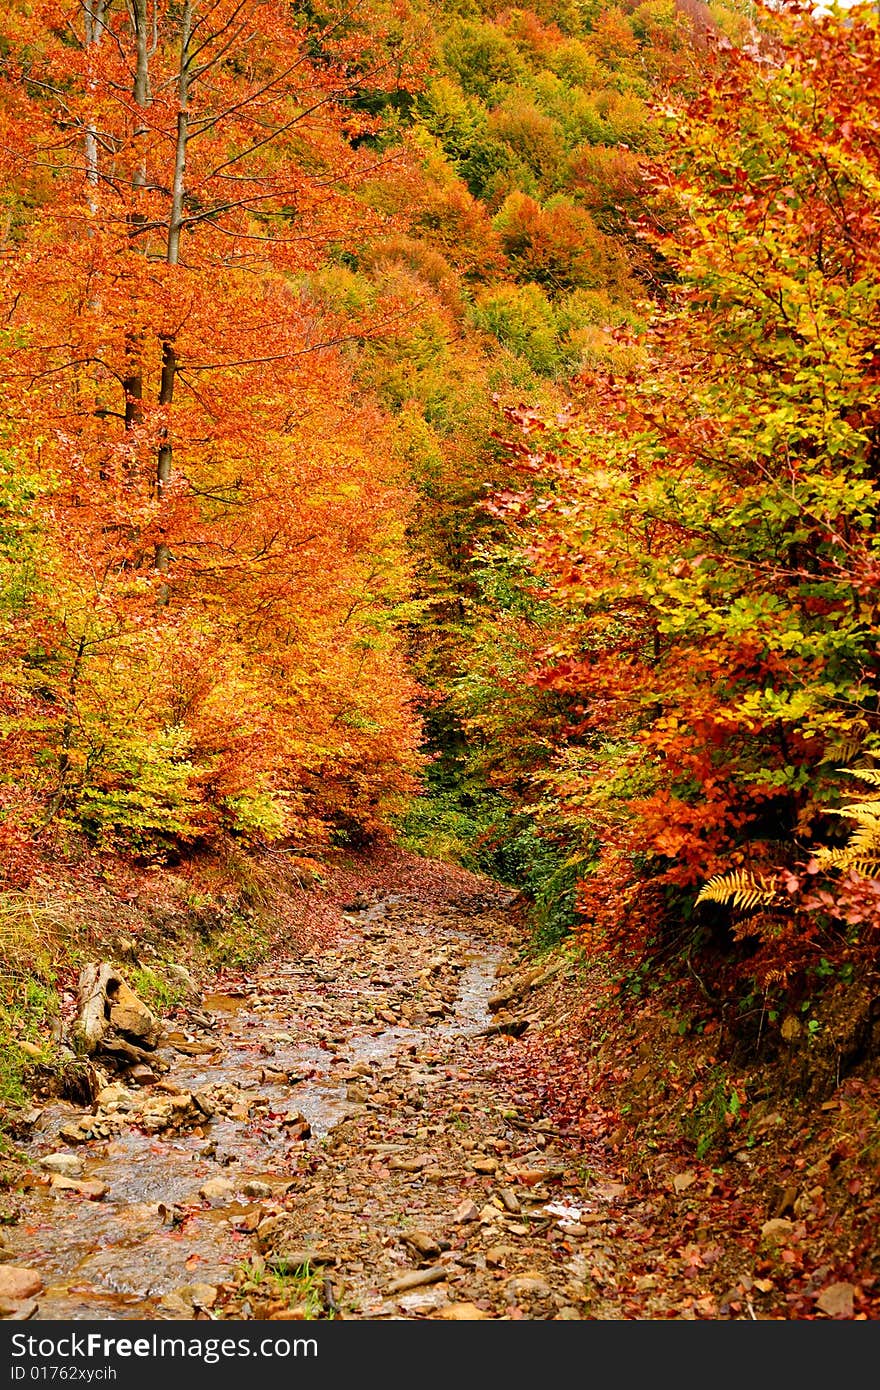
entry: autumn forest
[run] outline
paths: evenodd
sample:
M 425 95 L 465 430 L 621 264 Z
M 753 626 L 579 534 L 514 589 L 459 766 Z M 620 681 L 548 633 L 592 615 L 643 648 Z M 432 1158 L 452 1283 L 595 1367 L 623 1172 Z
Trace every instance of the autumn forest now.
M 873 1319 L 880 1309 L 880 976 L 880 541 L 880 21 L 876 7 L 705 0 L 232 0 L 9 0 L 0 19 L 0 1079 L 0 1313 L 5 1318 Z

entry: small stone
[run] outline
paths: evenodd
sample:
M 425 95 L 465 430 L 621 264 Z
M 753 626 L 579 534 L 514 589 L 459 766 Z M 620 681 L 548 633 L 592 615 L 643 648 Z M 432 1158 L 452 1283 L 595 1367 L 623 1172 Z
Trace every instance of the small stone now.
M 213 1178 L 206 1181 L 199 1189 L 198 1196 L 213 1206 L 222 1206 L 233 1199 L 235 1192 L 235 1187 L 233 1183 L 223 1178 Z
M 828 1286 L 821 1292 L 816 1301 L 817 1308 L 830 1317 L 852 1319 L 854 1306 L 854 1286 L 847 1282 L 837 1282 Z
M 492 1268 L 496 1268 L 503 1267 L 511 1252 L 509 1248 L 505 1246 L 493 1246 L 486 1250 L 485 1258 L 487 1267 Z
M 96 1098 L 98 1106 L 103 1109 L 107 1109 L 113 1106 L 117 1106 L 122 1103 L 128 1103 L 131 1099 L 131 1095 L 126 1087 L 119 1083 L 113 1083 L 100 1090 Z
M 21 1301 L 30 1298 L 41 1290 L 43 1286 L 42 1277 L 36 1269 L 25 1267 L 3 1264 L 0 1268 L 0 1298 L 16 1301 Z
M 519 1214 L 521 1210 L 520 1204 L 514 1192 L 509 1188 L 501 1188 L 498 1194 L 503 1204 L 506 1211 L 512 1214 Z
M 424 1258 L 432 1258 L 438 1255 L 441 1247 L 435 1239 L 423 1231 L 414 1230 L 403 1233 L 402 1240 Z
M 37 1301 L 30 1299 L 21 1301 L 4 1298 L 0 1298 L 0 1318 L 8 1320 L 26 1320 L 33 1316 L 38 1308 Z
M 129 1069 L 127 1073 L 128 1079 L 138 1086 L 145 1086 L 154 1084 L 158 1079 L 156 1074 L 151 1067 L 143 1063 L 138 1063 Z
M 445 1265 L 436 1265 L 424 1270 L 414 1271 L 393 1280 L 387 1285 L 387 1293 L 391 1294 L 405 1291 L 446 1279 L 450 1271 Z
M 78 1180 L 61 1173 L 54 1173 L 51 1179 L 51 1188 L 58 1191 L 68 1191 L 73 1192 L 90 1200 L 101 1200 L 109 1190 L 108 1184 L 96 1179 L 82 1179 Z
M 261 1180 L 252 1179 L 243 1183 L 241 1190 L 244 1196 L 254 1199 L 263 1200 L 270 1198 L 273 1194 L 273 1189 L 271 1185 Z
M 453 1223 L 457 1225 L 477 1222 L 480 1218 L 480 1211 L 471 1199 L 464 1199 L 454 1213 L 452 1219 Z
M 497 1170 L 499 1165 L 497 1159 L 487 1156 L 479 1155 L 471 1159 L 471 1166 L 475 1172 L 480 1174 L 493 1175 Z
M 85 1143 L 91 1136 L 91 1117 L 80 1121 L 70 1122 L 62 1126 L 59 1131 L 59 1137 L 70 1143 Z
M 474 1303 L 466 1301 L 447 1303 L 438 1310 L 436 1316 L 441 1319 L 448 1320 L 483 1320 L 489 1318 L 491 1315 Z
M 325 1249 L 304 1248 L 298 1249 L 292 1248 L 287 1250 L 266 1254 L 266 1265 L 277 1273 L 290 1275 L 306 1267 L 311 1268 L 336 1265 L 337 1257 L 335 1253 Z
M 59 1151 L 45 1156 L 40 1161 L 40 1166 L 51 1173 L 60 1174 L 73 1178 L 81 1175 L 84 1170 L 83 1161 L 76 1155 Z
M 550 1296 L 551 1290 L 545 1279 L 535 1271 L 527 1271 L 508 1280 L 504 1287 L 508 1301 L 513 1302 L 524 1296 L 535 1298 L 546 1298 Z

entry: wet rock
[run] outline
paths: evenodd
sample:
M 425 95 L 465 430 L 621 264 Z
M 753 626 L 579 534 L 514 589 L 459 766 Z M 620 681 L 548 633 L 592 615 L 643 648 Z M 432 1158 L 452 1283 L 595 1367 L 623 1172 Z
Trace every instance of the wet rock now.
M 27 1299 L 40 1292 L 43 1286 L 42 1276 L 37 1269 L 9 1264 L 0 1264 L 0 1298 L 17 1302 Z
M 242 1184 L 241 1189 L 242 1194 L 247 1197 L 256 1200 L 264 1200 L 272 1197 L 274 1189 L 271 1185 L 261 1180 L 253 1179 L 249 1179 Z
M 131 1094 L 125 1086 L 119 1083 L 113 1083 L 101 1089 L 96 1098 L 99 1108 L 106 1110 L 112 1107 L 125 1106 L 129 1105 L 132 1099 Z
M 51 1173 L 64 1175 L 70 1178 L 80 1177 L 84 1170 L 84 1163 L 77 1155 L 60 1151 L 44 1156 L 40 1161 L 40 1166 Z
M 289 1138 L 295 1141 L 302 1141 L 311 1137 L 311 1124 L 301 1112 L 295 1112 L 283 1117 L 281 1123 L 284 1127 Z
M 136 1085 L 141 1086 L 146 1086 L 154 1084 L 158 1080 L 157 1075 L 151 1067 L 143 1063 L 138 1063 L 131 1067 L 126 1074 L 128 1079 Z
M 88 1116 L 81 1119 L 64 1124 L 59 1131 L 59 1137 L 69 1143 L 77 1144 L 87 1142 L 92 1136 L 92 1117 Z
M 180 1128 L 196 1124 L 203 1118 L 203 1113 L 195 1103 L 192 1095 L 188 1091 L 175 1095 L 149 1095 L 137 1114 L 137 1124 L 148 1133 L 158 1133 L 170 1128 Z
M 233 1200 L 235 1193 L 235 1186 L 231 1181 L 221 1178 L 213 1178 L 206 1181 L 199 1189 L 198 1193 L 199 1197 L 208 1202 L 213 1206 L 219 1206 L 224 1205 Z
M 445 1290 L 435 1286 L 411 1292 L 400 1297 L 397 1303 L 401 1310 L 407 1313 L 431 1313 L 447 1305 L 448 1296 Z
M 76 1179 L 61 1173 L 56 1173 L 52 1176 L 50 1185 L 53 1190 L 63 1192 L 72 1192 L 93 1201 L 100 1200 L 108 1193 L 109 1189 L 107 1184 L 98 1179 Z
M 175 1289 L 164 1294 L 158 1305 L 158 1311 L 161 1317 L 175 1320 L 192 1319 L 195 1313 L 203 1309 L 207 1310 L 213 1307 L 216 1301 L 218 1291 L 215 1286 L 205 1283 L 195 1283 Z
M 32 1317 L 38 1309 L 38 1304 L 34 1299 L 18 1300 L 7 1299 L 0 1297 L 0 1318 L 7 1320 L 26 1320 Z

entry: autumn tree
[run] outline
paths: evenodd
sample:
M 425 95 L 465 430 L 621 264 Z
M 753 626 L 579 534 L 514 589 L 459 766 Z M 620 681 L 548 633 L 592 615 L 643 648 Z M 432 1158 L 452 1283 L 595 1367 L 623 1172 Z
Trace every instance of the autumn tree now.
M 875 326 L 879 288 L 876 128 L 879 50 L 877 13 L 866 8 L 826 17 L 794 7 L 763 15 L 760 46 L 721 50 L 703 92 L 683 109 L 669 111 L 669 154 L 654 174 L 658 198 L 674 230 L 657 241 L 676 283 L 642 343 L 643 367 L 622 381 L 600 376 L 582 385 L 579 414 L 560 423 L 514 413 L 510 423 L 527 436 L 520 496 L 507 505 L 533 563 L 568 618 L 568 633 L 535 654 L 537 680 L 570 700 L 573 731 L 543 775 L 544 797 L 567 805 L 584 841 L 598 845 L 599 865 L 582 883 L 582 908 L 589 922 L 639 949 L 662 922 L 708 922 L 711 905 L 692 918 L 694 902 L 708 877 L 717 876 L 708 897 L 740 907 L 734 934 L 749 941 L 750 969 L 764 981 L 808 968 L 821 954 L 871 952 L 866 924 L 876 918 L 876 894 L 835 877 L 818 893 L 814 847 L 845 832 L 826 812 L 842 794 L 855 801 L 841 766 L 871 764 L 878 746 L 876 612 L 878 430 L 880 399 Z
M 316 26 L 272 0 L 216 0 L 172 6 L 96 2 L 83 8 L 10 9 L 5 18 L 3 174 L 11 220 L 2 273 L 8 341 L 3 387 L 21 444 L 19 467 L 40 477 L 39 528 L 52 555 L 50 589 L 30 595 L 31 646 L 11 684 L 34 690 L 32 784 L 41 787 L 47 819 L 69 810 L 96 831 L 200 835 L 219 822 L 268 838 L 344 819 L 375 824 L 380 797 L 407 782 L 414 733 L 390 615 L 402 586 L 400 492 L 388 454 L 376 468 L 384 421 L 353 393 L 339 347 L 382 330 L 377 323 L 316 311 L 302 275 L 375 221 L 356 190 L 378 157 L 357 144 L 378 126 L 375 117 L 355 110 L 357 94 L 407 82 L 406 33 L 377 12 L 367 30 L 343 10 Z

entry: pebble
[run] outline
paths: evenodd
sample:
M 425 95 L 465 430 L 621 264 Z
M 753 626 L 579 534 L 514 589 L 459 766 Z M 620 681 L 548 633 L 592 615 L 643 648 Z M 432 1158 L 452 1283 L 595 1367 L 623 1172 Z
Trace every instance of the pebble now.
M 44 1156 L 40 1161 L 40 1166 L 51 1173 L 60 1174 L 73 1178 L 78 1177 L 84 1172 L 84 1163 L 78 1155 L 60 1151 Z

